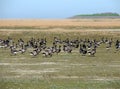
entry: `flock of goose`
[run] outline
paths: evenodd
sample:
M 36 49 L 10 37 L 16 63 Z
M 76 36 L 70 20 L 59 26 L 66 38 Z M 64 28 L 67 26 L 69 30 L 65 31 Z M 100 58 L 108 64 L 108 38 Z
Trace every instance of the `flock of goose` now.
M 6 48 L 4 49 L 8 48 L 10 50 L 10 54 L 13 55 L 24 54 L 25 52 L 29 52 L 31 56 L 36 56 L 40 54 L 41 54 L 45 57 L 52 57 L 54 53 L 55 54 L 59 54 L 61 52 L 71 53 L 74 51 L 72 50 L 78 49 L 78 51 L 80 54 L 85 56 L 86 55 L 95 56 L 97 48 L 100 46 L 102 45 L 100 44 L 105 44 L 106 51 L 107 50 L 109 50 L 112 46 L 113 44 L 116 49 L 116 52 L 120 50 L 120 41 L 118 40 L 113 41 L 113 39 L 101 38 L 100 40 L 92 39 L 93 40 L 87 39 L 79 39 L 77 38 L 73 40 L 71 40 L 68 38 L 67 38 L 63 40 L 59 39 L 61 38 L 55 37 L 54 37 L 52 41 L 52 45 L 50 46 L 48 46 L 48 42 L 47 42 L 46 38 L 36 39 L 33 38 L 29 39 L 26 43 L 21 37 L 17 42 L 13 42 L 15 41 L 11 38 L 9 37 L 6 39 L 0 39 L 0 48 Z

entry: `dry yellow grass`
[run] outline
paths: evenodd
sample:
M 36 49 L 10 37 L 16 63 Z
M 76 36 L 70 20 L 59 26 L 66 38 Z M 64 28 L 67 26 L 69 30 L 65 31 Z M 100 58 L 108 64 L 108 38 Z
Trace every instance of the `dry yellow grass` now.
M 27 20 L 22 20 L 18 19 L 20 20 L 0 20 L 0 27 L 35 27 L 39 28 L 40 26 L 40 28 L 53 27 L 84 27 L 82 28 L 86 27 L 88 28 L 90 27 L 95 28 L 93 27 L 98 28 L 113 28 L 111 27 L 115 28 L 119 28 L 120 26 L 120 19 L 70 19 L 54 20 L 42 20 L 38 19 L 30 20 L 31 19 Z
M 0 38 L 7 38 L 5 37 L 16 35 L 16 36 L 20 35 L 19 36 L 24 38 L 25 35 L 27 37 L 32 36 L 30 37 L 34 36 L 38 37 L 42 35 L 40 34 L 44 34 L 44 35 L 49 37 L 50 35 L 50 38 L 53 34 L 53 36 L 57 34 L 64 34 L 64 37 L 66 33 L 70 35 L 71 33 L 71 36 L 75 37 L 76 35 L 76 37 L 79 36 L 94 36 L 98 37 L 101 36 L 116 37 L 118 38 L 120 34 L 120 30 L 118 29 L 98 29 L 100 30 L 96 29 L 89 29 L 79 30 L 75 29 L 71 30 L 59 28 L 54 28 L 56 29 L 45 29 L 41 30 L 37 29 L 32 30 L 20 29 L 0 29 Z M 28 34 L 30 35 L 27 35 Z

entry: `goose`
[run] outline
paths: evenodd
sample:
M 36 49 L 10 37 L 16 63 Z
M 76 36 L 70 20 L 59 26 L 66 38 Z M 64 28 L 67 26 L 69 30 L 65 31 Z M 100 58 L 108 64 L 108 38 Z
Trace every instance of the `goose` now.
M 11 53 L 14 55 L 15 55 L 19 53 L 20 52 L 13 47 L 9 48 L 11 49 Z
M 30 51 L 30 55 L 35 56 L 39 55 L 38 54 L 36 50 L 35 50 L 31 52 Z
M 58 47 L 60 48 L 56 48 L 56 52 L 57 54 L 61 52 L 61 46 Z
M 44 57 L 49 57 L 47 56 L 52 57 L 52 53 L 47 51 L 45 51 L 42 53 Z
M 26 48 L 23 48 L 23 45 L 22 48 L 18 51 L 23 54 L 24 53 L 26 52 Z
M 67 52 L 70 53 L 72 52 L 72 48 L 69 46 L 67 46 Z
M 96 50 L 96 48 L 92 48 L 94 49 L 88 51 L 88 55 L 93 56 L 95 56 Z
M 72 50 L 71 46 L 67 45 L 69 46 L 63 45 L 63 51 L 69 53 L 73 52 L 72 51 Z
M 52 50 L 48 47 L 47 49 L 42 52 L 42 53 L 44 57 L 49 57 L 47 56 L 52 57 Z
M 110 41 L 106 42 L 106 47 L 107 51 L 109 51 L 112 45 L 112 43 L 113 42 Z
M 120 48 L 120 43 L 118 39 L 115 44 L 116 50 L 117 52 Z
M 61 43 L 61 39 L 59 39 L 56 37 L 54 37 L 54 39 L 53 43 L 57 44 L 60 43 Z
M 81 56 L 85 56 L 87 54 L 87 50 L 85 45 L 84 44 L 83 48 L 81 44 L 80 47 L 79 52 L 83 55 Z

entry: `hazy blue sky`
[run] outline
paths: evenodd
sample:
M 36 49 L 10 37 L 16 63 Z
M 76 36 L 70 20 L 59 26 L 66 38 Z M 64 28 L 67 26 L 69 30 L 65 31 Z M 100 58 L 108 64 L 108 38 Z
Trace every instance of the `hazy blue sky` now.
M 120 14 L 120 0 L 0 0 L 0 18 L 65 18 L 80 14 L 90 14 L 94 13 L 109 12 L 116 12 Z

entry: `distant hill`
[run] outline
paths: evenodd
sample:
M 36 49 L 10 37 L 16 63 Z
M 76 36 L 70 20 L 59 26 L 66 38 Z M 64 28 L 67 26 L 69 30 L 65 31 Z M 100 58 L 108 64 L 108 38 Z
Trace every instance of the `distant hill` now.
M 120 18 L 120 15 L 117 13 L 98 13 L 94 14 L 85 14 L 77 15 L 69 18 L 73 19 L 86 18 Z
M 78 16 L 120 16 L 118 13 L 98 13 L 94 14 L 89 14 L 77 15 Z

